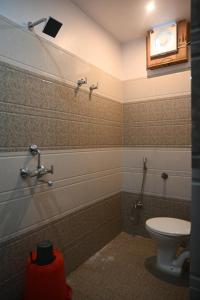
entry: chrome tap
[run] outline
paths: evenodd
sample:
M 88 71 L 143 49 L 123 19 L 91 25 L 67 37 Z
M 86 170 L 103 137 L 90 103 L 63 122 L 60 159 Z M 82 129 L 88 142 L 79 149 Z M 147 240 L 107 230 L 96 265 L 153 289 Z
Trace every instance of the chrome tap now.
M 94 84 L 93 83 L 90 87 L 90 92 L 91 94 L 93 90 L 98 89 L 98 81 L 96 85 Z
M 23 178 L 31 177 L 35 177 L 39 178 L 49 173 L 52 174 L 54 170 L 52 165 L 50 168 L 46 168 L 45 166 L 41 164 L 41 155 L 40 151 L 37 146 L 37 145 L 32 144 L 34 145 L 30 145 L 29 148 L 28 147 L 30 153 L 34 156 L 38 155 L 38 157 L 37 168 L 34 170 L 30 170 L 27 168 L 22 168 L 20 169 L 20 173 Z
M 46 168 L 42 165 L 41 164 L 40 168 L 38 168 L 34 170 L 30 170 L 27 168 L 22 168 L 20 169 L 20 173 L 23 178 L 30 177 L 37 177 L 39 178 L 49 173 L 52 174 L 53 174 L 53 166 L 50 167 L 52 168 Z
M 83 78 L 82 78 L 78 80 L 77 81 L 77 89 L 79 89 L 82 85 L 87 84 L 87 77 Z

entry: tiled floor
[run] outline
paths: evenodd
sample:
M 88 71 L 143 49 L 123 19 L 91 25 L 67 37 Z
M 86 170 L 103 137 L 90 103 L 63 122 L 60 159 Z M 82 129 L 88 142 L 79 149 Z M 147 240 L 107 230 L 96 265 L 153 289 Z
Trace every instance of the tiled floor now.
M 106 246 L 77 269 L 68 277 L 68 282 L 71 286 L 73 290 L 73 300 L 160 300 L 182 300 L 189 299 L 188 297 L 187 280 L 183 278 L 178 280 L 173 279 L 164 276 L 154 269 L 155 255 L 155 247 L 153 242 L 151 239 L 138 236 L 132 236 L 126 233 L 122 233 L 118 236 Z

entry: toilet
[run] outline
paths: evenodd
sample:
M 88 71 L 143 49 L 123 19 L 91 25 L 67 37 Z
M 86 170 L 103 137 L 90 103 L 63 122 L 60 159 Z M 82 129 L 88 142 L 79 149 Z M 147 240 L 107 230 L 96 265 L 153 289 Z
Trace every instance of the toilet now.
M 155 218 L 151 218 L 146 221 L 146 228 L 150 235 L 157 245 L 157 253 L 156 264 L 158 269 L 165 273 L 177 276 L 181 274 L 184 261 L 190 257 L 190 253 L 188 249 L 184 250 L 181 254 L 177 256 L 177 248 L 184 242 L 187 246 L 189 241 L 191 228 L 191 222 L 179 219 L 174 218 L 162 217 Z

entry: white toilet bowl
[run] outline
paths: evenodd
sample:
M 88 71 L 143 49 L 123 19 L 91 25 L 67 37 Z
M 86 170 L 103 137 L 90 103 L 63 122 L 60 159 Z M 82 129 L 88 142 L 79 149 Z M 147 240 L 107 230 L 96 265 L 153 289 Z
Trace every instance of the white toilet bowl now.
M 146 228 L 150 235 L 155 241 L 157 245 L 157 258 L 156 263 L 158 269 L 166 273 L 178 276 L 181 274 L 183 264 L 186 258 L 190 257 L 190 253 L 189 250 L 184 250 L 178 257 L 176 253 L 178 248 L 182 242 L 188 242 L 190 237 L 191 223 L 187 221 L 179 219 L 173 218 L 160 217 L 158 218 L 154 218 L 146 220 Z

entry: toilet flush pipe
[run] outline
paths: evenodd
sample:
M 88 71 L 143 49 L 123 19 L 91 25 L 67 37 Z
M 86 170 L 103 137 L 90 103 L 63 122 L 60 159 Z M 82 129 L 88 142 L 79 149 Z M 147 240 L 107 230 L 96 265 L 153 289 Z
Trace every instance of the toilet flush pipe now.
M 173 266 L 182 268 L 184 261 L 188 258 L 190 258 L 190 251 L 188 250 L 186 250 L 182 252 L 178 257 L 178 258 L 173 261 Z

